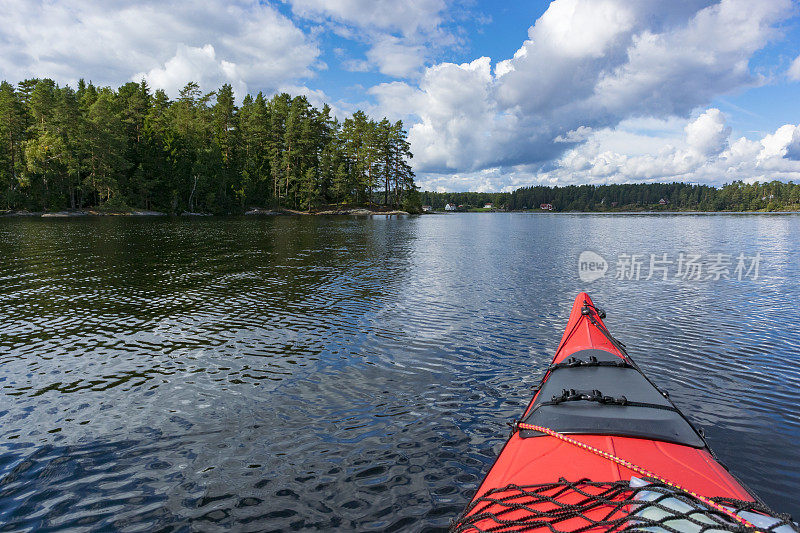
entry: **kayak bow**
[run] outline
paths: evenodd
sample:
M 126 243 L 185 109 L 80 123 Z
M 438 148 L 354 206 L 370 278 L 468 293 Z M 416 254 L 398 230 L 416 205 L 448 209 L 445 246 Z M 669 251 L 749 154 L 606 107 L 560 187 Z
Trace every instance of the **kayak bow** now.
M 453 531 L 527 531 L 543 528 L 553 531 L 610 531 L 652 524 L 636 516 L 644 516 L 642 498 L 656 492 L 659 504 L 651 504 L 661 512 L 674 508 L 663 502 L 682 498 L 704 512 L 700 518 L 681 507 L 683 521 L 693 527 L 681 528 L 677 517 L 664 530 L 700 531 L 699 523 L 715 523 L 714 529 L 755 531 L 759 528 L 744 517 L 761 516 L 741 510 L 768 512 L 715 458 L 702 435 L 660 389 L 648 379 L 626 352 L 624 345 L 614 338 L 603 323 L 604 314 L 585 292 L 577 295 L 560 345 L 536 392 L 466 511 L 453 523 Z M 704 522 L 706 513 L 716 521 Z

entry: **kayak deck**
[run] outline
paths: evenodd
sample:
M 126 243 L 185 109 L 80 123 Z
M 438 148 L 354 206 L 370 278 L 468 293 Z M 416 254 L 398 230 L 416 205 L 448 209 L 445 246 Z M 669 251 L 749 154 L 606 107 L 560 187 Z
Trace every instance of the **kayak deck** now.
M 574 434 L 616 435 L 671 442 L 699 448 L 706 447 L 703 439 L 669 399 L 667 395 L 658 390 L 631 362 L 610 352 L 595 349 L 578 351 L 559 364 L 550 367 L 549 375 L 539 391 L 531 407 L 520 422 L 547 427 L 561 433 Z M 527 438 L 542 435 L 534 431 L 523 430 L 520 437 Z

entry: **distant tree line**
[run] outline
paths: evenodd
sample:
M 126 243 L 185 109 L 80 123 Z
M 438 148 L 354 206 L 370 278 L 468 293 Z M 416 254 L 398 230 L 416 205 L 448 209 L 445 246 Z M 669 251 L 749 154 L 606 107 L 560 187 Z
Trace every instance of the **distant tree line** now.
M 777 181 L 750 184 L 738 181 L 717 188 L 713 186 L 681 183 L 622 184 L 618 185 L 583 185 L 558 187 L 540 186 L 524 187 L 509 193 L 448 193 L 422 192 L 421 197 L 423 205 L 429 205 L 436 209 L 443 209 L 447 203 L 469 207 L 478 207 L 490 202 L 497 208 L 516 210 L 540 209 L 543 204 L 550 204 L 554 211 L 599 211 L 661 209 L 712 211 L 800 210 L 800 184 L 788 183 Z
M 163 90 L 151 91 L 146 82 L 128 83 L 115 90 L 80 81 L 75 89 L 47 79 L 29 79 L 14 85 L 4 81 L 0 86 L 0 209 L 52 210 L 70 208 L 104 207 L 114 209 L 133 207 L 171 212 L 196 211 L 220 213 L 238 212 L 252 206 L 277 206 L 301 209 L 336 203 L 361 204 L 379 202 L 386 205 L 413 207 L 420 202 L 409 160 L 413 157 L 402 122 L 375 121 L 359 110 L 342 122 L 333 117 L 329 105 L 317 110 L 304 96 L 291 97 L 287 94 L 246 96 L 238 107 L 230 84 L 206 94 L 193 82 L 186 85 L 174 101 Z
M 471 192 L 449 193 L 442 193 L 426 191 L 421 193 L 422 205 L 429 206 L 435 209 L 443 209 L 448 203 L 467 208 L 482 207 L 488 203 L 492 203 L 494 207 L 507 208 L 509 204 L 511 193 L 487 193 Z

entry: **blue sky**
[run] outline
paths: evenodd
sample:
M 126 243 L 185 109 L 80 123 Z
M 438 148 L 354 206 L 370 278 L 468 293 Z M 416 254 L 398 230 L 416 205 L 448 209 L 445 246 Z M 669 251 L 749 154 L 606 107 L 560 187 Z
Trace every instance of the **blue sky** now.
M 34 75 L 72 84 L 82 77 L 113 86 L 142 78 L 173 95 L 190 79 L 210 91 L 227 82 L 239 93 L 284 91 L 307 94 L 314 104 L 330 103 L 340 117 L 360 108 L 377 117 L 405 120 L 419 183 L 428 190 L 509 190 L 523 185 L 681 181 L 720 184 L 734 180 L 800 180 L 800 4 L 791 0 L 568 0 L 513 2 L 463 0 L 208 0 L 200 4 L 183 0 L 0 0 L 0 11 L 7 14 L 0 30 L 0 78 L 15 82 Z
M 477 57 L 510 58 L 526 38 L 528 29 L 532 24 L 548 7 L 549 1 L 510 2 L 468 1 L 452 3 L 441 25 L 460 39 L 454 46 L 444 48 L 432 54 L 430 64 L 437 62 L 465 63 L 471 61 Z M 373 70 L 366 72 L 352 72 L 347 70 L 334 50 L 343 48 L 353 57 L 361 57 L 369 48 L 367 44 L 340 37 L 330 31 L 322 37 L 322 57 L 329 69 L 319 74 L 319 85 L 333 98 L 345 101 L 355 101 L 366 96 L 358 87 L 371 87 L 379 83 L 390 82 L 396 79 Z M 283 13 L 291 17 L 292 10 L 288 4 L 277 4 Z M 313 25 L 301 19 L 300 24 Z
M 710 105 L 718 107 L 729 115 L 729 123 L 740 133 L 749 137 L 760 137 L 788 121 L 800 122 L 800 84 L 781 76 L 788 70 L 793 60 L 800 55 L 800 19 L 795 14 L 779 26 L 784 34 L 754 54 L 750 62 L 752 70 L 774 79 L 773 83 L 766 83 L 758 87 L 741 89 L 714 99 Z

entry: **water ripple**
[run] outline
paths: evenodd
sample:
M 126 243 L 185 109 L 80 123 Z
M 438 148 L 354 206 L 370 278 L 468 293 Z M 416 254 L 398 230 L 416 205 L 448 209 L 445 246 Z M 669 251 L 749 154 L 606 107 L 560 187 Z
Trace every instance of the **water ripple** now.
M 156 220 L 91 219 L 75 220 L 0 219 L 0 529 L 271 531 L 296 530 L 440 531 L 469 499 L 505 440 L 508 421 L 521 414 L 560 337 L 575 292 L 584 289 L 574 270 L 578 253 L 589 248 L 611 259 L 622 253 L 762 253 L 762 279 L 738 282 L 618 282 L 611 275 L 588 288 L 609 314 L 608 325 L 629 347 L 632 355 L 706 433 L 719 458 L 777 509 L 800 514 L 794 494 L 800 489 L 800 327 L 792 317 L 800 290 L 797 239 L 800 217 L 679 216 L 537 216 L 496 214 L 383 219 L 315 218 Z

